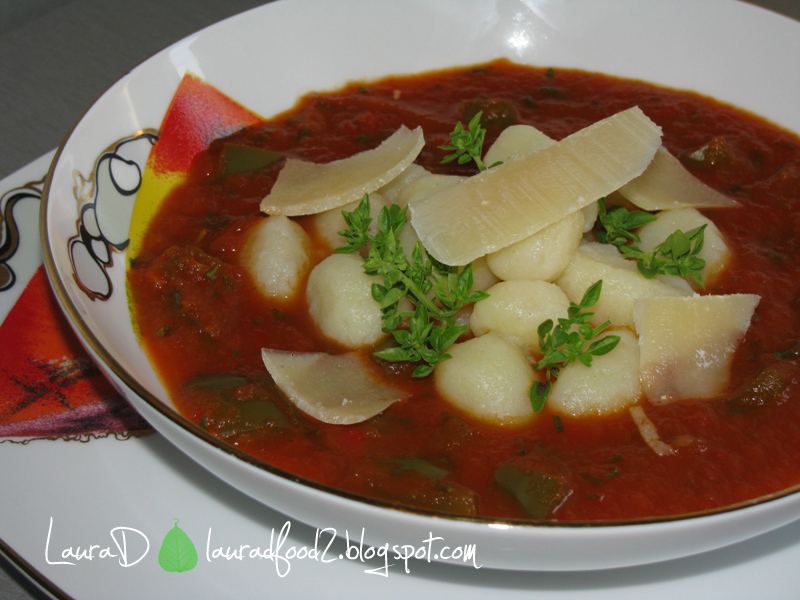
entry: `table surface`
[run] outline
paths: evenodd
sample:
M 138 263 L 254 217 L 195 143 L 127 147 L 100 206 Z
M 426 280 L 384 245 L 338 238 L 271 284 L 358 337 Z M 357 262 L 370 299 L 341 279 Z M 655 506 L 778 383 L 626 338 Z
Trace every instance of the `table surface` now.
M 140 0 L 133 2 L 118 0 L 8 0 L 0 4 L 0 129 L 4 133 L 4 142 L 0 147 L 0 179 L 19 169 L 60 144 L 64 136 L 93 101 L 119 77 L 156 52 L 202 27 L 261 4 L 265 0 Z M 12 566 L 0 557 L 0 599 L 19 600 L 41 597 Z M 753 0 L 752 3 L 800 20 L 800 3 L 796 0 Z

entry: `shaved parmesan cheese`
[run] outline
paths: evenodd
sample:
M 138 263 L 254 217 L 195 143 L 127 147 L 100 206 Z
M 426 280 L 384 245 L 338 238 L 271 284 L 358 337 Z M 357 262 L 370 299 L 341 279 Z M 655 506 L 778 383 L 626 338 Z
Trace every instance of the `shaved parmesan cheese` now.
M 683 165 L 662 146 L 657 151 L 651 163 L 643 174 L 620 188 L 619 192 L 631 202 L 640 208 L 648 211 L 688 207 L 703 208 L 717 208 L 738 206 L 737 202 L 711 188 L 692 175 Z
M 640 406 L 633 406 L 629 411 L 642 437 L 649 447 L 659 456 L 668 456 L 675 452 L 674 448 L 662 441 L 659 437 L 656 427 L 648 417 Z
M 302 353 L 262 349 L 263 362 L 278 387 L 298 409 L 325 423 L 346 425 L 361 422 L 378 414 L 396 401 L 406 398 L 408 394 L 381 381 L 373 374 L 356 352 L 334 355 L 323 353 Z
M 528 155 L 553 145 L 557 142 L 533 126 L 520 124 L 510 126 L 503 130 L 487 152 L 483 159 L 484 164 L 489 166 Z M 597 219 L 599 210 L 598 203 L 594 202 L 582 209 L 585 219 L 583 230 L 584 234 L 592 229 Z
M 661 130 L 636 106 L 585 128 L 542 150 L 487 170 L 461 183 L 422 200 L 410 203 L 411 221 L 427 251 L 444 264 L 464 265 L 479 257 L 525 238 L 617 189 L 644 171 L 660 144 Z
M 490 166 L 500 162 L 505 162 L 517 158 L 523 157 L 553 145 L 557 142 L 531 125 L 520 124 L 510 126 L 503 130 L 487 152 L 483 160 L 484 164 Z M 595 202 L 583 208 L 585 219 L 583 233 L 590 231 L 593 227 L 598 215 L 598 204 Z
M 327 163 L 314 163 L 288 158 L 269 195 L 262 200 L 260 210 L 268 214 L 294 216 L 313 214 L 348 204 L 390 182 L 407 168 L 415 159 L 424 145 L 424 140 L 421 128 L 410 130 L 403 126 L 376 148 L 347 158 Z
M 749 294 L 678 297 L 642 298 L 634 303 L 634 318 L 639 336 L 640 354 L 640 375 L 647 398 L 654 404 L 665 404 L 676 400 L 710 398 L 724 392 L 729 380 L 731 362 L 735 349 L 748 328 L 759 297 Z

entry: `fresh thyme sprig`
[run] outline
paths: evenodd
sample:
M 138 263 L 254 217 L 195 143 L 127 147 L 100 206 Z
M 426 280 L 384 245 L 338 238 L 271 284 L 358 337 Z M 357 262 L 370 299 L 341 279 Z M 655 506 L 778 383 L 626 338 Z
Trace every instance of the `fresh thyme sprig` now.
M 606 211 L 602 198 L 599 202 L 599 221 L 600 227 L 596 233 L 599 241 L 617 246 L 622 254 L 636 261 L 639 272 L 649 280 L 658 275 L 674 275 L 694 280 L 701 288 L 705 287 L 701 272 L 707 264 L 699 256 L 704 244 L 705 224 L 686 232 L 677 230 L 649 252 L 645 252 L 628 242 L 641 242 L 640 238 L 633 230 L 657 219 L 655 215 L 639 210 L 630 211 L 623 207 L 617 206 Z
M 595 313 L 586 311 L 598 302 L 602 288 L 602 280 L 599 280 L 587 289 L 580 303 L 570 303 L 567 318 L 560 318 L 556 325 L 551 318 L 539 325 L 538 330 L 541 351 L 544 356 L 534 365 L 537 370 L 545 369 L 545 382 L 534 382 L 530 390 L 530 401 L 535 412 L 541 412 L 552 390 L 553 380 L 557 378 L 561 369 L 577 361 L 588 367 L 592 365 L 593 357 L 606 354 L 615 348 L 620 340 L 619 336 L 608 335 L 598 340 L 594 339 L 611 325 L 609 320 L 594 328 L 589 322 Z
M 615 206 L 606 210 L 604 199 L 602 197 L 598 202 L 599 208 L 598 221 L 602 228 L 598 228 L 597 237 L 600 242 L 617 246 L 622 246 L 631 241 L 640 242 L 640 237 L 632 231 L 658 219 L 657 216 L 648 212 L 636 210 L 631 211 L 621 206 Z
M 392 335 L 397 345 L 377 352 L 375 356 L 388 361 L 423 362 L 413 372 L 414 377 L 423 377 L 431 373 L 437 363 L 450 358 L 446 351 L 468 327 L 456 324 L 455 315 L 465 304 L 476 302 L 488 296 L 484 291 L 472 291 L 473 275 L 470 264 L 462 270 L 439 263 L 425 254 L 419 241 L 415 246 L 409 260 L 399 242 L 399 236 L 406 222 L 407 209 L 395 204 L 382 208 L 377 219 L 378 230 L 373 236 L 369 231 L 369 198 L 366 193 L 353 212 L 342 211 L 348 229 L 339 232 L 347 242 L 335 252 L 351 253 L 367 247 L 363 266 L 366 274 L 383 276 L 383 284 L 374 283 L 371 290 L 372 296 L 381 306 L 383 331 Z M 403 299 L 409 300 L 414 310 L 402 310 Z
M 674 275 L 694 280 L 702 288 L 706 287 L 701 273 L 707 263 L 697 255 L 703 249 L 704 239 L 704 230 L 708 225 L 704 224 L 687 232 L 677 230 L 668 236 L 665 241 L 658 245 L 651 251 L 646 253 L 634 246 L 621 246 L 620 250 L 626 255 L 636 260 L 639 271 L 647 278 L 652 278 L 659 274 Z
M 464 164 L 473 160 L 480 171 L 486 170 L 501 163 L 497 162 L 487 167 L 481 159 L 486 130 L 479 125 L 483 111 L 479 111 L 469 122 L 466 129 L 459 121 L 450 135 L 451 144 L 438 147 L 441 149 L 453 152 L 441 160 L 442 164 L 455 161 L 459 164 Z

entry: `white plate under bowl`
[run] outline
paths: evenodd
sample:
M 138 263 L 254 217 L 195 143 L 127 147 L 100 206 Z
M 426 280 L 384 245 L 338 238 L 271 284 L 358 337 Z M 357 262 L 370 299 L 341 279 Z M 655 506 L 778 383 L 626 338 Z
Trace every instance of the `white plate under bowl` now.
M 700 92 L 754 112 L 794 132 L 800 131 L 800 69 L 785 69 L 785 61 L 800 56 L 800 24 L 735 0 L 395 0 L 281 0 L 214 25 L 167 48 L 124 76 L 91 106 L 60 147 L 48 178 L 42 212 L 45 264 L 62 308 L 104 372 L 157 430 L 197 462 L 238 489 L 293 518 L 320 527 L 333 527 L 376 546 L 416 544 L 432 535 L 442 537 L 452 547 L 475 544 L 484 567 L 527 570 L 581 570 L 630 566 L 696 554 L 755 536 L 800 518 L 800 495 L 793 489 L 749 505 L 686 518 L 611 525 L 521 525 L 482 519 L 443 518 L 364 501 L 297 478 L 253 460 L 217 440 L 176 413 L 136 339 L 130 323 L 125 292 L 126 253 L 112 251 L 106 261 L 105 250 L 126 227 L 132 198 L 119 193 L 110 204 L 103 195 L 112 176 L 129 185 L 137 170 L 113 144 L 140 131 L 158 127 L 181 76 L 189 70 L 265 117 L 286 110 L 306 91 L 334 89 L 350 81 L 480 63 L 500 57 L 538 66 L 581 68 Z M 106 274 L 112 290 L 109 299 L 93 299 L 76 283 L 71 255 L 82 214 L 82 261 L 90 248 L 98 270 L 92 282 L 103 288 Z

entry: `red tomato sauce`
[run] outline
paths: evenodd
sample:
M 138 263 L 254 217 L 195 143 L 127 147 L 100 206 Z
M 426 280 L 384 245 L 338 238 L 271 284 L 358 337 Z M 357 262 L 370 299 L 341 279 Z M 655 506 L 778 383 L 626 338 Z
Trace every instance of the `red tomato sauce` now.
M 800 368 L 793 354 L 777 356 L 800 341 L 800 141 L 792 134 L 734 108 L 697 95 L 587 72 L 521 67 L 502 61 L 483 66 L 351 85 L 340 91 L 307 95 L 291 111 L 217 141 L 193 163 L 190 179 L 163 204 L 129 273 L 129 288 L 144 343 L 182 414 L 247 453 L 294 474 L 359 495 L 443 512 L 507 518 L 544 517 L 563 521 L 643 518 L 703 511 L 737 503 L 800 484 Z M 383 370 L 414 394 L 364 423 L 344 426 L 322 424 L 296 410 L 273 385 L 261 361 L 261 348 L 341 351 L 316 333 L 301 299 L 289 307 L 274 305 L 260 295 L 237 259 L 247 228 L 262 217 L 258 206 L 273 184 L 281 164 L 231 175 L 220 172 L 223 144 L 233 141 L 324 163 L 373 148 L 401 125 L 424 128 L 426 144 L 417 162 L 433 172 L 471 174 L 471 166 L 440 165 L 453 126 L 483 108 L 488 145 L 508 124 L 529 123 L 556 139 L 636 104 L 664 130 L 663 144 L 699 179 L 742 203 L 739 209 L 708 212 L 735 252 L 729 268 L 707 291 L 711 293 L 753 293 L 762 296 L 750 329 L 737 351 L 729 394 L 719 399 L 643 407 L 664 441 L 678 448 L 676 454 L 660 458 L 645 444 L 628 412 L 605 418 L 563 419 L 559 429 L 546 409 L 529 427 L 510 429 L 483 425 L 461 414 L 436 395 L 431 379 L 413 380 L 396 365 Z M 526 488 L 533 496 L 556 481 L 559 492 L 543 513 L 526 511 L 515 495 L 495 482 L 498 464 L 546 477 Z M 764 372 L 780 383 L 772 397 L 736 404 L 732 399 Z M 704 148 L 703 160 L 691 157 Z

